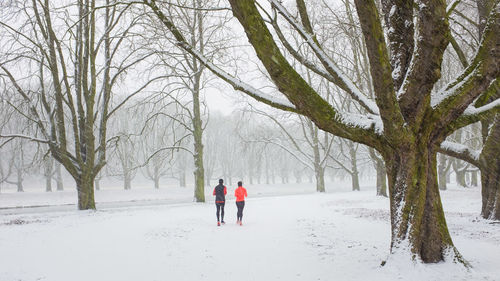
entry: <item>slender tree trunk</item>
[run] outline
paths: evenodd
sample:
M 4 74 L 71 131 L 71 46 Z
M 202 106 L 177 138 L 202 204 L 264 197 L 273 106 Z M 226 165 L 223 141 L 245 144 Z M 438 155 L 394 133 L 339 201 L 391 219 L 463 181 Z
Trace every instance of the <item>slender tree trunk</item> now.
M 445 190 L 447 189 L 446 180 L 447 173 L 446 170 L 446 165 L 447 165 L 446 161 L 446 157 L 444 154 L 440 154 L 439 157 L 438 174 L 438 178 L 439 182 L 438 185 L 440 190 Z
M 316 188 L 317 192 L 325 192 L 324 167 L 321 166 L 321 161 L 319 143 L 318 132 L 318 128 L 314 125 L 310 119 L 306 119 L 306 123 L 310 131 L 312 142 L 312 146 L 314 157 L 314 168 L 316 183 Z
M 265 165 L 266 167 L 265 172 L 266 184 L 270 184 L 270 175 L 269 168 L 270 170 L 269 160 L 267 156 L 265 160 Z
M 386 170 L 383 161 L 376 160 L 377 182 L 377 195 L 380 196 L 388 197 L 387 193 L 387 189 Z
M 371 158 L 374 164 L 375 169 L 377 174 L 376 185 L 377 196 L 381 196 L 388 197 L 387 194 L 387 181 L 386 179 L 387 175 L 384 161 L 378 156 L 376 154 L 374 149 L 370 147 L 368 150 Z
M 159 189 L 160 187 L 160 178 L 159 176 L 155 176 L 154 179 L 154 187 L 155 189 Z
M 320 167 L 315 167 L 316 186 L 316 187 L 317 192 L 325 192 L 325 187 L 324 172 L 324 168 Z
M 17 192 L 24 192 L 23 179 L 22 171 L 21 169 L 17 169 Z
M 458 169 L 455 171 L 456 175 L 456 180 L 457 184 L 463 187 L 467 187 L 466 179 L 465 174 L 466 176 L 466 171 L 465 169 L 459 170 L 461 169 Z
M 96 178 L 94 181 L 95 188 L 96 190 L 100 190 L 100 180 Z
M 61 164 L 57 162 L 56 165 L 56 187 L 57 191 L 62 191 L 64 189 L 62 176 L 61 165 Z
M 182 169 L 179 173 L 179 183 L 181 187 L 186 187 L 186 174 L 184 169 Z
M 356 171 L 350 174 L 351 175 L 352 189 L 354 191 L 360 191 L 359 178 L 359 173 Z
M 201 116 L 200 115 L 199 95 L 195 93 L 194 98 L 194 117 L 193 121 L 194 129 L 194 160 L 195 168 L 194 172 L 195 182 L 195 189 L 194 194 L 196 202 L 205 202 L 204 185 L 204 178 L 203 155 L 202 130 Z
M 54 162 L 52 159 L 46 159 L 44 162 L 44 173 L 46 185 L 46 192 L 52 192 L 52 181 Z
M 52 192 L 52 177 L 51 175 L 47 175 L 45 176 L 46 186 L 46 192 Z
M 130 190 L 131 188 L 131 175 L 127 168 L 125 168 L 124 171 L 124 189 L 126 190 Z
M 414 258 L 419 256 L 424 263 L 441 261 L 450 253 L 454 254 L 454 257 L 465 263 L 453 244 L 446 223 L 439 193 L 437 174 L 436 152 L 428 149 L 428 144 L 422 143 L 400 148 L 398 151 L 387 151 L 384 155 L 388 176 L 390 196 L 391 227 L 392 231 L 391 252 L 406 252 L 409 247 Z
M 478 185 L 478 171 L 472 171 L 470 175 L 471 179 L 471 186 L 477 187 Z
M 349 148 L 349 152 L 351 160 L 351 171 L 353 171 L 349 174 L 351 175 L 352 189 L 354 191 L 358 191 L 360 190 L 359 181 L 359 173 L 357 167 L 357 159 L 356 150 L 354 147 L 354 143 L 350 141 L 348 143 Z

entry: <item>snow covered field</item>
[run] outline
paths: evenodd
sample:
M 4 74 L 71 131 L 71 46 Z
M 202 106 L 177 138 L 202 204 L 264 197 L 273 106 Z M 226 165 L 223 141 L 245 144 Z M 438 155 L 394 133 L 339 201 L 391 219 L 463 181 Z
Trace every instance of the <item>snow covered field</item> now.
M 22 212 L 18 209 L 0 209 L 0 281 L 32 281 L 36 280 L 65 281 L 92 280 L 96 281 L 211 280 L 476 280 L 497 280 L 500 275 L 500 225 L 479 218 L 480 192 L 478 188 L 465 188 L 452 187 L 442 194 L 448 225 L 456 246 L 473 267 L 470 271 L 450 262 L 431 265 L 415 264 L 400 256 L 391 256 L 384 267 L 379 264 L 387 259 L 390 240 L 388 199 L 376 197 L 372 188 L 365 188 L 360 192 L 350 192 L 346 186 L 321 195 L 310 191 L 314 189 L 306 184 L 285 189 L 280 186 L 247 186 L 250 195 L 245 208 L 242 226 L 235 225 L 236 209 L 232 195 L 226 205 L 226 225 L 217 228 L 212 195 L 207 191 L 207 204 L 191 203 L 192 190 L 170 188 L 162 190 L 142 189 L 127 191 L 118 190 L 98 191 L 95 198 L 102 204 L 98 211 L 76 211 L 72 204 L 68 209 L 52 207 L 39 214 L 34 207 L 32 212 Z M 27 192 L 23 194 L 12 193 L 0 194 L 0 207 L 74 203 L 77 194 L 69 191 L 60 193 Z M 119 205 L 106 205 L 105 202 L 140 200 Z

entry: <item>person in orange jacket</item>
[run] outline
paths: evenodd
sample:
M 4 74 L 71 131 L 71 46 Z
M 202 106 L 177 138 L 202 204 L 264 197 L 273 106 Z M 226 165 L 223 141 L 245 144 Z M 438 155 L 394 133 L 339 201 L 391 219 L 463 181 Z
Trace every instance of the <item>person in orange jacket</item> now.
M 215 201 L 217 210 L 216 213 L 217 220 L 217 224 L 219 227 L 222 221 L 222 224 L 225 224 L 224 219 L 225 194 L 226 195 L 227 194 L 227 190 L 226 186 L 223 185 L 223 179 L 219 179 L 219 184 L 215 187 L 213 191 L 213 195 L 216 196 Z M 219 215 L 221 215 L 221 221 L 220 223 L 219 220 Z
M 242 181 L 239 181 L 238 184 L 238 188 L 235 190 L 236 204 L 238 210 L 237 213 L 237 224 L 242 225 L 242 221 L 243 211 L 245 204 L 245 197 L 247 197 L 247 193 L 246 189 L 242 186 Z

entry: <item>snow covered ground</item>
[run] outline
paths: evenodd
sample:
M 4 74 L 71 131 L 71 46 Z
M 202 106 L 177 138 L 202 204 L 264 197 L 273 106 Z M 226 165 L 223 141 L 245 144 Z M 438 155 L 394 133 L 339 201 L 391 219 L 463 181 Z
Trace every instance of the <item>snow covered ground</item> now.
M 384 267 L 379 264 L 388 258 L 390 236 L 388 199 L 375 197 L 373 187 L 360 192 L 350 192 L 347 187 L 332 189 L 326 194 L 317 194 L 309 184 L 282 186 L 247 186 L 249 198 L 245 207 L 243 226 L 235 225 L 236 209 L 232 195 L 226 205 L 226 225 L 217 228 L 212 195 L 207 191 L 208 203 L 192 203 L 192 190 L 170 188 L 162 190 L 142 189 L 127 191 L 118 190 L 98 191 L 95 196 L 101 204 L 98 211 L 76 211 L 73 205 L 67 208 L 49 207 L 43 212 L 36 212 L 37 208 L 28 208 L 33 212 L 19 212 L 26 209 L 0 209 L 0 281 L 30 281 L 34 280 L 67 281 L 92 280 L 96 281 L 211 280 L 476 280 L 497 280 L 500 275 L 500 225 L 479 218 L 480 193 L 478 188 L 465 188 L 452 187 L 442 194 L 448 225 L 456 246 L 473 267 L 470 271 L 450 262 L 431 265 L 415 264 L 402 257 L 392 255 Z M 54 204 L 74 204 L 76 194 L 69 192 L 58 193 L 28 192 L 23 194 L 11 193 L 0 193 L 0 207 Z M 126 201 L 120 205 L 105 205 L 110 201 Z

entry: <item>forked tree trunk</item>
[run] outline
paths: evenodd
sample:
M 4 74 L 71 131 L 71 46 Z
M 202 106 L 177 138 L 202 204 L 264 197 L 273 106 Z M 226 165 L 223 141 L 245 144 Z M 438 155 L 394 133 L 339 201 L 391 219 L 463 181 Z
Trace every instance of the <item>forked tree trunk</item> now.
M 406 252 L 410 250 L 413 258 L 420 258 L 424 263 L 439 262 L 450 256 L 465 263 L 454 246 L 448 231 L 439 193 L 436 164 L 436 152 L 429 149 L 427 143 L 420 143 L 384 154 L 388 177 L 390 196 L 391 227 L 392 231 L 391 252 Z

